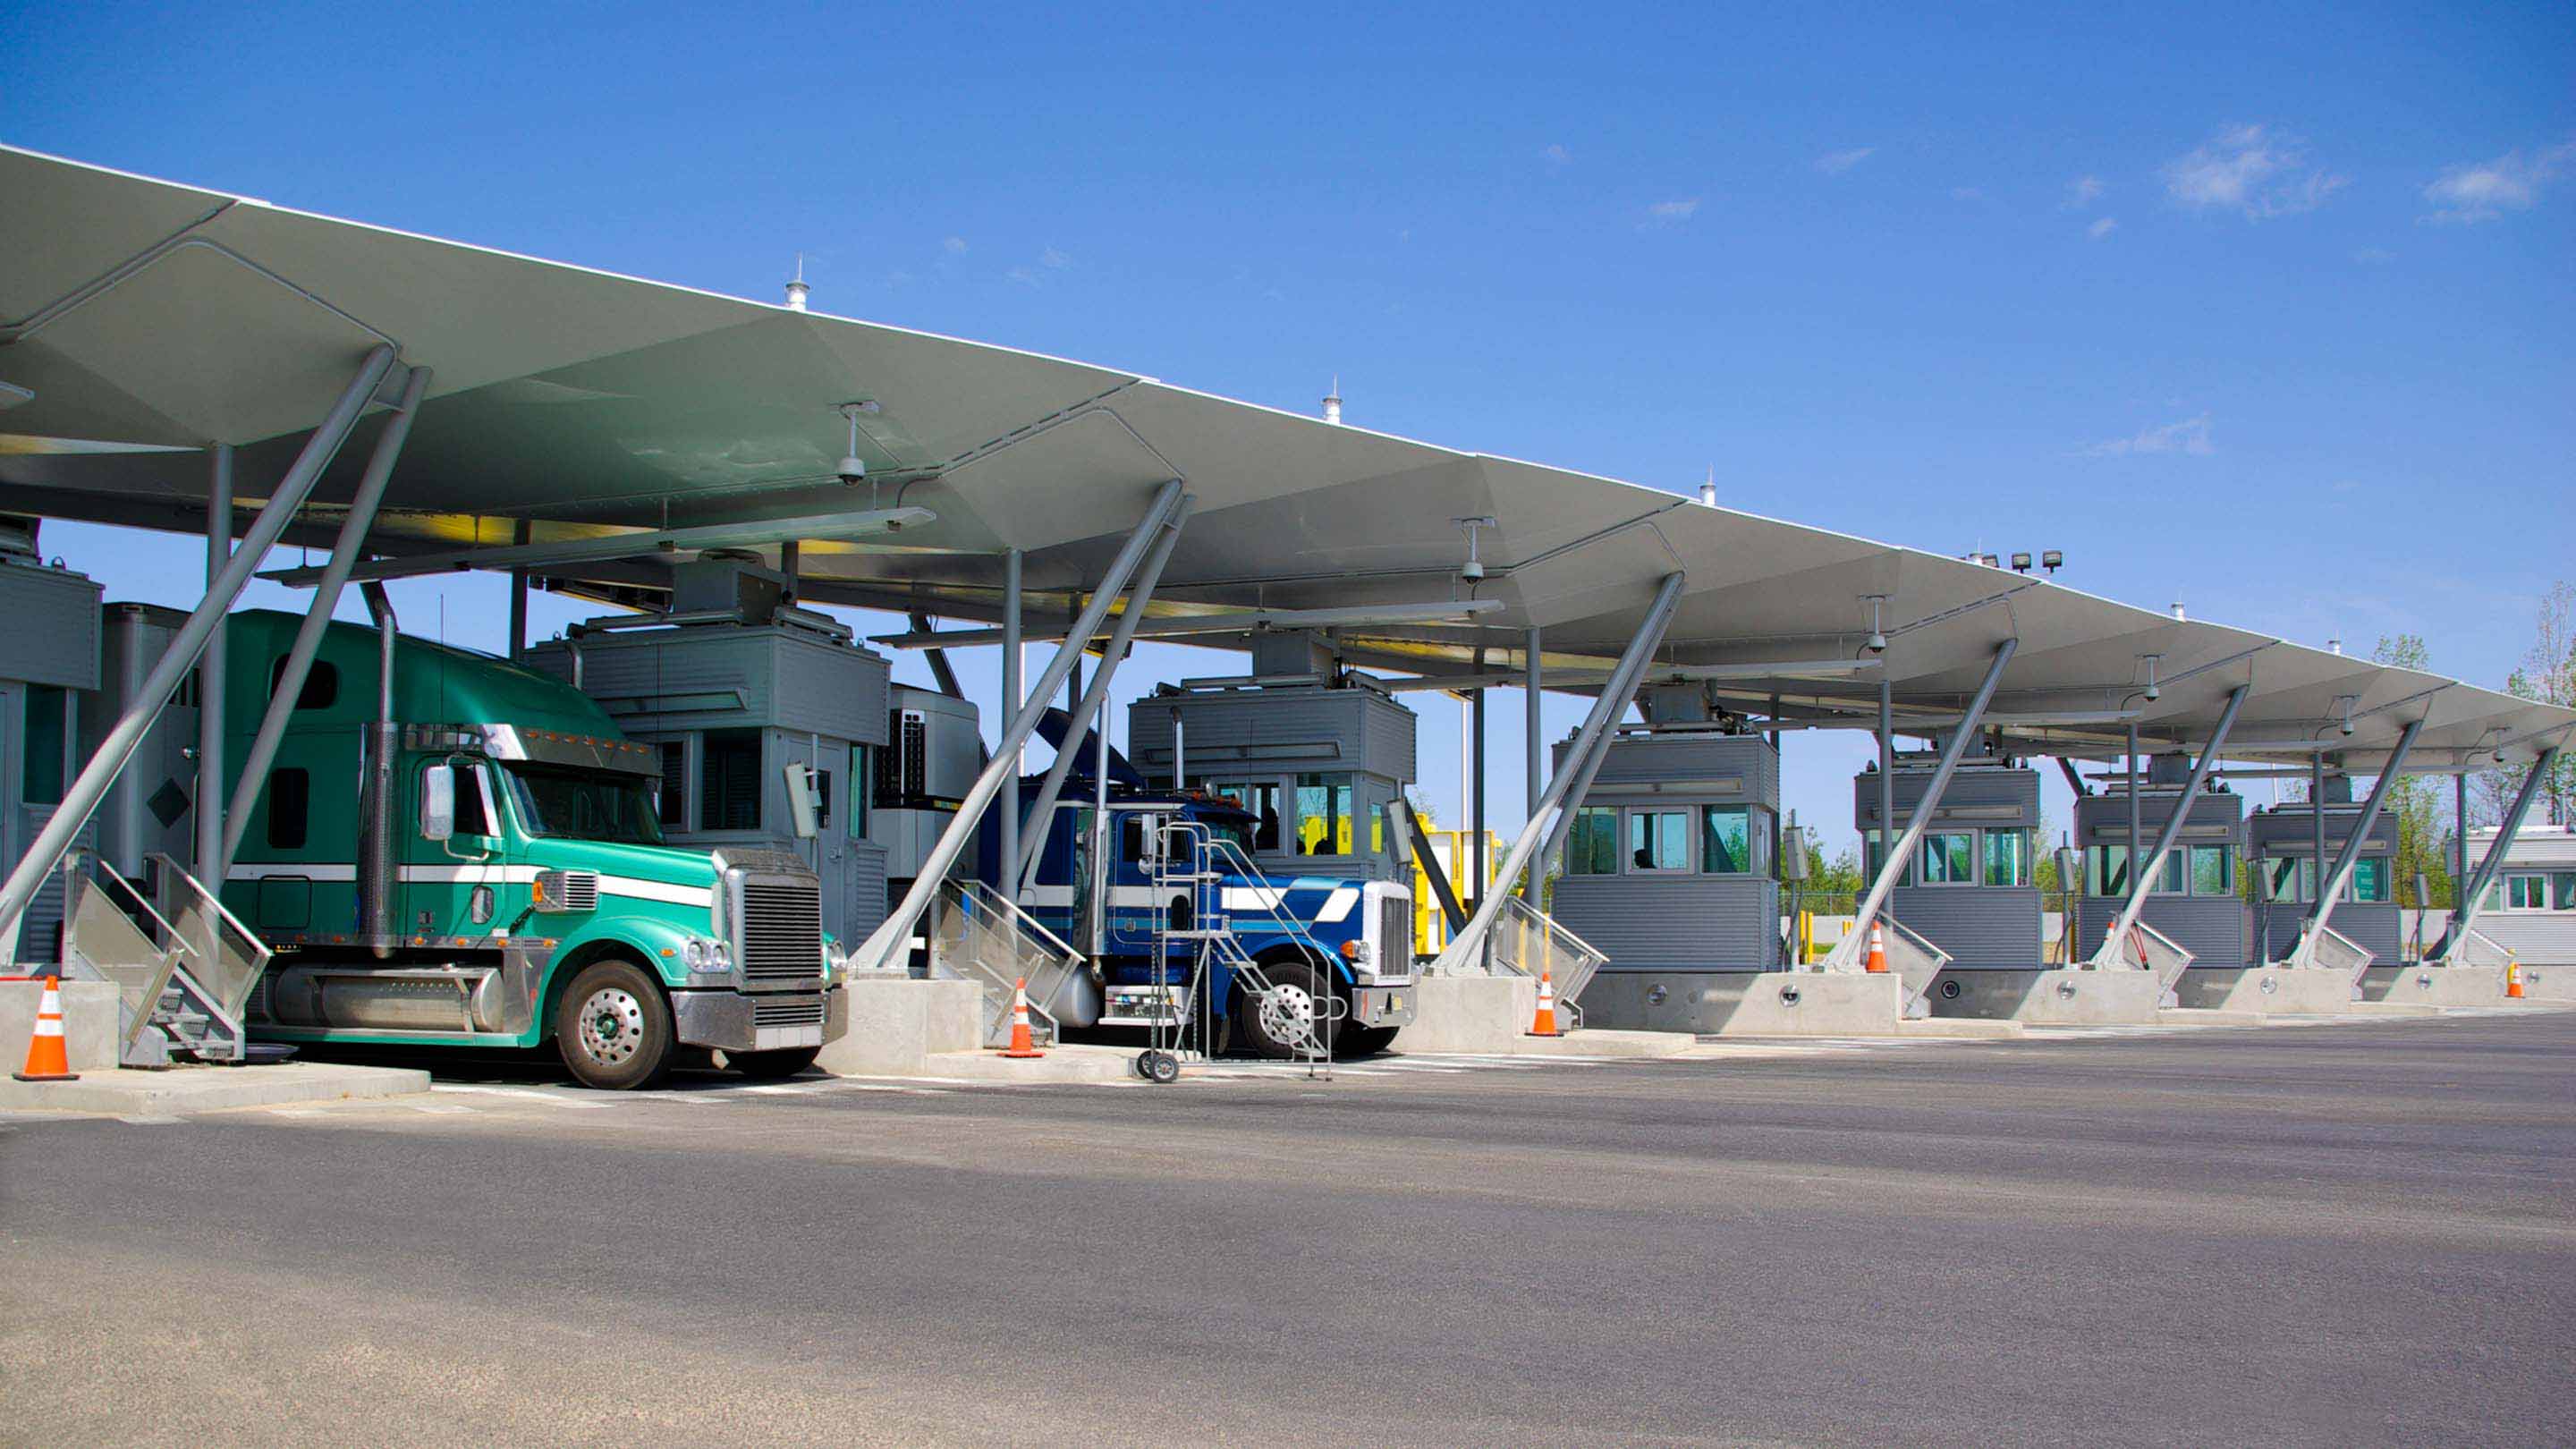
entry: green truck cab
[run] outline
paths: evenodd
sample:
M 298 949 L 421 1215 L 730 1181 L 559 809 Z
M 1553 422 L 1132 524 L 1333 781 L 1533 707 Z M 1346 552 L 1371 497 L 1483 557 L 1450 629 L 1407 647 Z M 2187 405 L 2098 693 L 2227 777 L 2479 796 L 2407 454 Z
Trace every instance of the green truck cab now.
M 570 685 L 489 656 L 393 634 L 338 622 L 328 627 L 222 888 L 224 903 L 277 953 L 247 1010 L 253 1037 L 282 1042 L 531 1047 L 552 1041 L 577 1079 L 601 1089 L 653 1086 L 692 1050 L 722 1051 L 729 1066 L 755 1076 L 792 1076 L 847 1030 L 845 994 L 836 986 L 816 875 L 795 855 L 768 849 L 681 850 L 661 843 L 658 760 Z M 244 759 L 300 621 L 292 615 L 253 610 L 228 623 L 227 759 Z

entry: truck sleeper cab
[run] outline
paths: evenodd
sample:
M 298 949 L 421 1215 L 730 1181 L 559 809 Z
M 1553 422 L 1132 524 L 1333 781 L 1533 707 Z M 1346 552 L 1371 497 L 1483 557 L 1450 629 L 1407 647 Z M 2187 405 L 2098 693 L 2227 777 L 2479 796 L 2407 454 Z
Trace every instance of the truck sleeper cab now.
M 402 637 L 381 655 L 379 635 L 354 624 L 330 626 L 222 888 L 225 903 L 277 952 L 247 1011 L 256 1039 L 530 1048 L 552 1040 L 575 1078 L 597 1088 L 656 1085 L 688 1049 L 722 1050 L 733 1068 L 764 1078 L 800 1072 L 847 1026 L 821 926 L 819 881 L 797 856 L 769 850 L 688 851 L 663 845 L 653 793 L 659 761 L 569 686 L 483 655 Z M 227 729 L 242 760 L 298 620 L 255 611 L 233 617 Z M 395 729 L 374 721 L 380 660 L 390 660 Z
M 1068 1027 L 1186 1025 L 1195 1004 L 1186 996 L 1197 941 L 1157 935 L 1158 920 L 1177 929 L 1190 925 L 1194 898 L 1188 886 L 1158 880 L 1154 850 L 1167 824 L 1185 823 L 1233 845 L 1215 888 L 1240 946 L 1290 998 L 1289 1018 L 1337 998 L 1331 1037 L 1336 1056 L 1358 1056 L 1383 1051 L 1414 1014 L 1413 910 L 1409 890 L 1392 881 L 1316 876 L 1271 879 L 1248 867 L 1255 819 L 1230 801 L 1196 790 L 1186 793 L 1117 788 L 1108 803 L 1107 862 L 1093 861 L 1094 809 L 1089 799 L 1062 801 L 1040 857 L 1035 882 L 1019 895 L 1023 910 L 1094 961 L 1094 981 L 1057 1012 Z M 1217 962 L 1206 985 L 1214 1040 L 1270 1058 L 1293 1055 L 1297 1042 L 1264 1025 L 1261 1012 L 1247 1011 L 1235 972 Z M 998 833 L 988 819 L 982 856 L 987 881 L 997 877 Z

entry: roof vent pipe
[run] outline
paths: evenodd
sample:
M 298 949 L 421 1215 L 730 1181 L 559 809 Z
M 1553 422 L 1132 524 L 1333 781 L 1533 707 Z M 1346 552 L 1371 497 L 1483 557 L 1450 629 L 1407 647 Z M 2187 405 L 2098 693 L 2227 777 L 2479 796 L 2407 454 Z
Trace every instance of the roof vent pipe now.
M 1330 392 L 1322 400 L 1322 417 L 1325 422 L 1332 425 L 1339 425 L 1342 421 L 1342 399 L 1339 395 L 1338 376 L 1335 375 Z
M 803 258 L 801 252 L 797 256 L 795 276 L 785 285 L 785 305 L 788 310 L 801 313 L 807 311 L 807 300 L 810 288 L 803 278 Z
M 2340 656 L 2343 652 L 2342 641 L 2338 637 L 2329 639 L 2327 646 L 2329 653 Z
M 2171 613 L 2173 618 L 2178 621 L 2182 621 L 2186 619 L 2185 605 L 2178 601 L 2171 605 Z
M 1714 481 L 1713 465 L 1709 471 L 1707 479 L 1701 486 L 1699 492 L 1700 501 L 1703 505 L 1713 507 L 1717 506 L 1717 490 Z

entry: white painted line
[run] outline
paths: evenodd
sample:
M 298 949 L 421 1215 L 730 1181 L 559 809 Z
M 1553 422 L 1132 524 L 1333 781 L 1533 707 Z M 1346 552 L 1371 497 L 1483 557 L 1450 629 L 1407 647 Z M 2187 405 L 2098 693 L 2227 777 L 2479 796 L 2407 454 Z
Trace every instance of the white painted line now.
M 474 1114 L 478 1109 L 461 1104 L 439 1103 L 416 1103 L 407 1105 L 412 1111 L 429 1114 Z
M 913 1095 L 947 1095 L 951 1092 L 947 1088 L 921 1087 L 869 1082 L 839 1082 L 827 1088 L 818 1088 L 814 1090 L 886 1093 Z
M 811 1086 L 772 1085 L 757 1085 L 733 1088 L 735 1092 L 765 1095 L 790 1095 L 797 1096 L 814 1094 L 819 1088 Z
M 331 1114 L 325 1109 L 317 1107 L 285 1106 L 270 1109 L 270 1115 L 288 1117 L 323 1117 Z
M 464 1093 L 499 1096 L 538 1101 L 563 1108 L 590 1110 L 608 1106 L 605 1102 L 580 1100 L 536 1089 L 441 1083 L 432 1085 L 431 1091 L 442 1093 Z
M 131 1125 L 181 1125 L 187 1120 L 179 1116 L 164 1114 L 132 1114 L 120 1116 L 118 1120 Z

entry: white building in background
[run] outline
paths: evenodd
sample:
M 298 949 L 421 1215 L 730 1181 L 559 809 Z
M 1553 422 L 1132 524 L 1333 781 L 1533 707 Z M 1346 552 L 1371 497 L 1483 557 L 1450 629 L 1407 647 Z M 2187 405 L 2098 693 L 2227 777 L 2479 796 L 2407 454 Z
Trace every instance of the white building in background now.
M 2576 965 L 2576 826 L 2525 823 L 2509 852 L 2475 922 L 2475 929 L 2513 952 L 2522 963 L 2538 965 Z M 2471 829 L 2468 855 L 2472 869 L 2497 837 L 2495 827 Z

